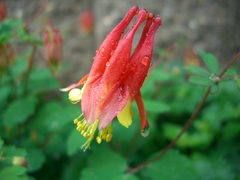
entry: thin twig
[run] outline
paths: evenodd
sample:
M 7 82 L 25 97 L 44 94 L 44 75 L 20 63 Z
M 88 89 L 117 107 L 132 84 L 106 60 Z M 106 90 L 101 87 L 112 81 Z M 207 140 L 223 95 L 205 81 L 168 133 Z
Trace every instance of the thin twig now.
M 143 163 L 134 168 L 131 168 L 127 171 L 130 173 L 135 173 L 139 171 L 140 170 L 145 167 L 152 162 L 153 162 L 159 159 L 165 155 L 175 144 L 177 141 L 182 135 L 189 127 L 192 123 L 195 118 L 200 111 L 204 103 L 211 92 L 211 86 L 210 86 L 204 95 L 202 99 L 193 113 L 190 118 L 184 126 L 183 128 L 174 140 L 162 151 L 155 157 L 146 161 Z M 222 71 L 219 75 L 218 77 L 221 78 L 224 74 L 233 64 L 240 56 L 240 51 L 229 63 Z
M 232 65 L 240 56 L 240 52 L 237 52 L 239 53 L 235 55 L 233 59 L 232 57 L 232 59 L 229 63 L 222 71 L 219 75 L 218 77 L 221 78 L 222 78 L 222 77 L 224 74 Z
M 45 8 L 48 3 L 49 0 L 46 0 L 41 6 L 38 10 L 31 18 L 32 19 L 29 19 L 26 23 L 24 27 L 24 29 L 27 29 L 30 24 L 40 15 Z
M 135 173 L 142 169 L 142 168 L 146 166 L 150 163 L 159 159 L 164 155 L 166 154 L 168 150 L 169 150 L 174 146 L 176 142 L 189 127 L 190 126 L 197 115 L 202 107 L 208 96 L 211 92 L 211 87 L 209 87 L 201 101 L 198 105 L 194 112 L 190 118 L 184 126 L 183 128 L 174 140 L 162 151 L 161 152 L 160 154 L 153 158 L 148 160 L 143 163 L 139 165 L 135 168 L 130 169 L 129 172 L 130 173 Z

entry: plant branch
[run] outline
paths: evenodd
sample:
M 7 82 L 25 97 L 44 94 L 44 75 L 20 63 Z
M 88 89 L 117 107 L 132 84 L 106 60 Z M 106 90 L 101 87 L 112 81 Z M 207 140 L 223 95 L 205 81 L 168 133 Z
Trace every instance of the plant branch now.
M 222 71 L 219 75 L 218 77 L 221 78 L 222 78 L 222 77 L 224 74 L 232 65 L 240 56 L 240 52 L 237 53 L 239 54 L 237 54 L 233 57 L 229 63 Z
M 34 62 L 34 57 L 37 50 L 37 46 L 35 44 L 31 44 L 33 45 L 33 49 L 28 61 L 28 66 L 26 72 L 25 72 L 23 81 L 24 83 L 24 89 L 23 94 L 26 94 L 27 90 L 28 83 L 29 79 L 29 75 L 30 75 Z
M 186 123 L 183 128 L 176 137 L 168 146 L 164 148 L 164 150 L 160 152 L 157 156 L 153 158 L 148 160 L 134 168 L 131 168 L 127 171 L 130 173 L 135 173 L 137 172 L 148 165 L 149 164 L 159 159 L 165 155 L 175 144 L 177 141 L 182 135 L 189 127 L 192 123 L 195 118 L 198 114 L 203 106 L 207 98 L 211 92 L 211 86 L 210 86 L 204 95 L 202 99 L 193 113 L 190 118 Z M 240 51 L 229 63 L 222 71 L 219 75 L 218 77 L 221 78 L 224 74 L 233 64 L 240 56 Z
M 49 0 L 46 0 L 41 6 L 38 10 L 26 23 L 24 27 L 24 29 L 27 29 L 28 26 L 40 15 L 45 8 L 48 3 Z
M 139 165 L 135 168 L 130 169 L 129 172 L 131 173 L 135 173 L 142 169 L 142 168 L 146 166 L 152 162 L 157 160 L 159 159 L 166 154 L 168 150 L 169 150 L 174 146 L 176 142 L 189 127 L 192 123 L 195 118 L 201 109 L 208 96 L 211 92 L 211 87 L 209 87 L 201 101 L 198 105 L 197 107 L 190 118 L 184 126 L 183 128 L 173 141 L 162 151 L 161 150 L 160 154 L 153 158 L 148 160 L 143 163 Z

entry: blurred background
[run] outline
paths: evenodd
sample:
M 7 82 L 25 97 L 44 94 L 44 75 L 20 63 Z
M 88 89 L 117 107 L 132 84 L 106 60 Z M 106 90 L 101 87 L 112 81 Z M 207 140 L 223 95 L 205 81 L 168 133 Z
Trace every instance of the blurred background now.
M 239 51 L 240 47 L 240 0 L 206 0 L 95 0 L 0 0 L 0 180 L 55 179 L 66 180 L 71 179 L 90 180 L 108 179 L 119 180 L 162 180 L 198 180 L 233 180 L 240 179 L 240 103 L 239 91 L 240 87 L 239 62 L 233 65 L 220 82 L 213 81 L 220 72 Z M 119 124 L 117 120 L 113 120 L 113 140 L 109 143 L 103 142 L 99 145 L 93 140 L 90 149 L 84 152 L 81 148 L 86 140 L 77 130 L 72 121 L 82 113 L 79 104 L 74 105 L 69 102 L 68 94 L 58 90 L 77 82 L 89 72 L 96 51 L 106 36 L 117 24 L 131 7 L 136 5 L 140 8 L 144 8 L 162 18 L 162 25 L 156 33 L 153 57 L 149 73 L 141 90 L 150 126 L 150 135 L 144 139 L 139 131 L 139 113 L 134 102 L 133 107 L 133 124 L 127 129 Z M 189 128 L 166 155 L 141 168 L 140 164 L 158 155 L 179 133 L 201 100 L 208 87 L 212 87 L 212 91 L 197 117 Z M 135 36 L 134 47 L 141 34 L 140 29 Z M 190 78 L 196 73 L 197 77 Z
M 104 39 L 107 34 L 122 18 L 130 7 L 136 5 L 140 8 L 144 8 L 157 15 L 161 16 L 163 24 L 156 36 L 155 43 L 155 47 L 167 48 L 180 40 L 184 41 L 183 48 L 193 47 L 195 51 L 202 50 L 209 51 L 216 55 L 221 62 L 226 62 L 235 54 L 239 51 L 240 45 L 239 39 L 240 35 L 239 29 L 240 25 L 239 0 L 233 0 L 229 1 L 221 0 L 192 0 L 178 1 L 170 0 L 166 1 L 162 0 L 125 0 L 121 1 L 103 0 L 96 1 L 92 0 L 72 0 L 66 1 L 54 0 L 50 0 L 41 14 L 33 24 L 29 27 L 35 31 L 41 32 L 44 29 L 43 24 L 50 21 L 54 27 L 58 27 L 63 35 L 64 42 L 63 47 L 64 61 L 71 62 L 68 72 L 64 73 L 64 77 L 71 79 L 71 83 L 76 81 L 81 77 L 87 73 L 90 67 L 92 58 L 95 54 L 95 51 Z M 7 0 L 7 4 L 9 9 L 9 16 L 22 18 L 27 21 L 32 17 L 45 1 L 43 0 L 34 1 L 22 0 L 18 1 L 12 0 Z M 94 18 L 94 28 L 91 36 L 87 36 L 81 30 L 79 22 L 80 16 L 85 11 L 92 11 Z M 180 58 L 183 57 L 183 54 L 179 54 Z

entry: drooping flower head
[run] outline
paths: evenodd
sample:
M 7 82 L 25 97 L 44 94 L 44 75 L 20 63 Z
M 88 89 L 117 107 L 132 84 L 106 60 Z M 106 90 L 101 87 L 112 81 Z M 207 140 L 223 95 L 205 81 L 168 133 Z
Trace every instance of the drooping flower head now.
M 152 56 L 155 34 L 158 28 L 161 24 L 161 18 L 151 13 L 149 13 L 144 9 L 139 10 L 138 7 L 134 6 L 128 12 L 121 22 L 111 31 L 96 52 L 96 55 L 89 74 L 82 78 L 79 82 L 68 87 L 62 90 L 66 91 L 70 90 L 69 94 L 69 98 L 73 103 L 77 103 L 81 101 L 81 106 L 83 114 L 76 119 L 74 121 L 78 129 L 84 137 L 89 138 L 82 148 L 88 149 L 97 129 L 99 130 L 96 140 L 99 144 L 103 140 L 109 142 L 112 137 L 112 133 L 111 122 L 116 116 L 121 124 L 126 127 L 130 126 L 132 122 L 132 118 L 131 103 L 135 100 L 137 104 L 140 115 L 140 127 L 143 136 L 147 136 L 148 123 L 141 95 L 140 89 L 147 75 Z M 141 37 L 134 52 L 132 54 L 132 45 L 134 36 L 140 25 L 145 22 Z M 129 31 L 121 38 L 123 33 L 135 15 L 138 15 L 135 23 Z M 83 85 L 82 89 L 75 88 L 81 85 Z
M 51 27 L 47 27 L 44 33 L 43 37 L 44 39 L 45 57 L 46 59 L 51 65 L 56 66 L 60 64 L 62 59 L 62 37 L 59 31 L 60 30 L 56 28 L 54 29 Z
M 0 23 L 4 20 L 7 14 L 7 8 L 4 0 L 0 0 Z

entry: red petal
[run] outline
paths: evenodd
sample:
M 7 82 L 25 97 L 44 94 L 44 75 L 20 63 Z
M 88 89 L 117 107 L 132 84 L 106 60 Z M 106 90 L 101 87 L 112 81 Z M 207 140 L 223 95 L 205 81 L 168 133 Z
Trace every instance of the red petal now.
M 101 108 L 101 112 L 99 125 L 99 129 L 102 129 L 106 127 L 120 111 L 124 108 L 127 103 L 129 99 L 129 91 L 127 90 L 123 91 L 122 87 L 121 89 L 119 82 L 112 87 L 112 88 L 108 93 L 108 94 Z
M 149 125 L 148 121 L 146 117 L 146 113 L 142 99 L 141 92 L 139 91 L 136 96 L 135 99 L 135 100 L 137 104 L 140 116 L 140 129 L 143 130 L 147 129 L 149 126 Z
M 134 24 L 132 28 L 123 38 L 119 43 L 119 44 L 114 52 L 114 55 L 110 58 L 108 66 L 107 66 L 103 76 L 103 82 L 105 82 L 107 86 L 111 86 L 119 81 L 122 75 L 122 72 L 124 72 L 127 64 L 130 60 L 130 56 L 131 52 L 133 39 L 136 32 L 138 28 L 141 24 L 146 18 L 147 14 L 147 11 L 143 9 L 139 11 L 138 17 L 135 24 Z
M 108 62 L 111 56 L 111 53 L 116 49 L 119 40 L 124 31 L 138 10 L 138 7 L 134 6 L 129 10 L 127 14 L 123 19 L 108 35 L 100 47 L 96 54 L 96 56 L 93 64 L 90 71 L 89 76 L 84 89 L 81 102 L 82 110 L 87 121 L 90 124 L 96 120 L 95 117 L 99 118 L 99 105 L 95 104 L 97 103 L 95 102 L 99 100 L 98 92 L 99 88 L 100 79 L 99 79 L 103 74 L 105 70 L 106 66 L 106 62 Z M 94 82 L 98 80 L 97 84 Z
M 145 40 L 140 49 L 139 52 L 133 54 L 131 61 L 127 70 L 125 78 L 123 79 L 123 83 L 124 85 L 129 87 L 130 93 L 133 99 L 134 99 L 137 93 L 141 87 L 147 75 L 147 74 L 152 56 L 153 47 L 154 41 L 154 36 L 156 32 L 156 31 L 161 24 L 161 20 L 160 17 L 156 17 L 152 26 L 150 30 L 149 31 L 148 35 L 145 39 Z
M 107 63 L 111 56 L 111 54 L 116 48 L 121 37 L 121 36 L 128 25 L 136 14 L 138 10 L 138 8 L 139 7 L 135 6 L 131 8 L 123 19 L 107 36 L 99 48 L 96 52 L 95 60 L 94 61 L 91 68 L 89 76 L 90 76 L 90 81 L 94 80 L 103 74 L 105 70 L 106 66 L 106 61 Z

